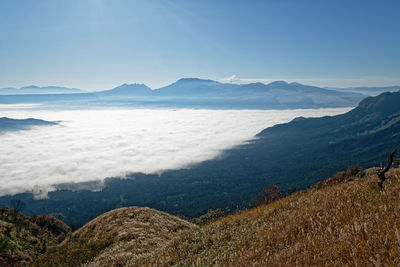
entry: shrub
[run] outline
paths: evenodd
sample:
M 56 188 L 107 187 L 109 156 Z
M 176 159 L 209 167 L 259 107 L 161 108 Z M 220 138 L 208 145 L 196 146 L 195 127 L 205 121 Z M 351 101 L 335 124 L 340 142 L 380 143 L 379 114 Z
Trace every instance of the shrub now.
M 227 215 L 230 211 L 229 207 L 227 207 L 224 209 L 219 208 L 215 209 L 211 209 L 209 210 L 204 214 L 197 218 L 192 219 L 192 222 L 199 225 L 204 225 L 210 222 L 216 221 L 218 219 Z
M 338 184 L 347 182 L 352 180 L 355 178 L 361 178 L 365 176 L 365 172 L 362 167 L 361 167 L 357 165 L 350 165 L 347 169 L 346 171 L 342 171 L 338 172 L 333 176 L 323 181 L 318 182 L 311 187 L 311 189 L 320 189 L 327 186 L 330 186 Z
M 260 199 L 252 200 L 251 201 L 254 207 L 271 203 L 284 197 L 284 194 L 279 191 L 279 186 L 277 185 L 273 185 L 266 189 L 263 189 L 261 193 L 258 194 L 258 198 Z

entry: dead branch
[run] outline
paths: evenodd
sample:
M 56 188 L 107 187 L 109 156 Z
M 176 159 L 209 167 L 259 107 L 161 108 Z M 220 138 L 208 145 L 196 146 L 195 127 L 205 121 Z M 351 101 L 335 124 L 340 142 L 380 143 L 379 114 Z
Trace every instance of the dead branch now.
M 383 188 L 383 183 L 387 178 L 385 177 L 385 173 L 389 170 L 395 160 L 395 153 L 396 155 L 398 148 L 394 149 L 390 155 L 389 155 L 386 166 L 381 168 L 377 171 L 377 174 L 380 179 L 380 181 L 378 181 L 378 184 L 380 188 Z M 397 159 L 396 160 L 397 162 Z

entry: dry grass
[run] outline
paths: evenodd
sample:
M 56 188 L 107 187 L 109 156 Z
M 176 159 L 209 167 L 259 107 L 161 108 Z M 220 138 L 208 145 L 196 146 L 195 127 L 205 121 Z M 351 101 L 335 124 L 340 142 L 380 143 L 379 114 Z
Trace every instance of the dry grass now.
M 0 266 L 27 266 L 35 262 L 40 254 L 46 252 L 47 248 L 59 244 L 70 232 L 70 228 L 65 224 L 59 220 L 51 216 L 41 215 L 25 216 L 21 214 L 16 214 L 14 210 L 10 210 L 6 207 L 0 207 Z
M 195 231 L 183 233 L 180 237 L 171 242 L 149 262 L 149 258 L 134 263 L 138 266 L 150 265 L 155 266 L 300 266 L 400 266 L 400 169 L 392 169 L 387 175 L 391 178 L 385 182 L 383 191 L 379 190 L 374 170 L 367 170 L 365 177 L 342 183 L 294 194 L 273 203 L 222 218 Z
M 91 221 L 78 230 L 73 233 L 71 237 L 63 242 L 59 247 L 55 248 L 53 252 L 43 256 L 40 266 L 78 266 L 82 264 L 85 266 L 136 266 L 137 262 L 146 258 L 152 257 L 164 246 L 182 231 L 198 228 L 189 222 L 166 213 L 147 208 L 130 207 L 128 208 L 122 208 L 108 212 Z

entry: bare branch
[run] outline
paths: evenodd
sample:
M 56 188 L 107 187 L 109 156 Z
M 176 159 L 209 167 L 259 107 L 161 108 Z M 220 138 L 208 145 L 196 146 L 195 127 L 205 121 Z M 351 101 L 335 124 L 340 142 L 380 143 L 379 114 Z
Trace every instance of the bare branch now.
M 377 172 L 377 174 L 380 179 L 380 180 L 378 183 L 379 187 L 381 188 L 383 187 L 383 183 L 386 179 L 385 174 L 390 168 L 395 160 L 396 156 L 394 155 L 397 153 L 398 149 L 394 149 L 390 155 L 389 155 L 386 166 L 385 167 L 381 167 Z M 397 159 L 396 160 L 397 162 Z

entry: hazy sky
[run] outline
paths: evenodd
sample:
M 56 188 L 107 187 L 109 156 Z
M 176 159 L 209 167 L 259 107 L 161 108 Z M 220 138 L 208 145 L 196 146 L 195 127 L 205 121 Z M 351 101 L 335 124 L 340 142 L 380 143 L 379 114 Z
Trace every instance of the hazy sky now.
M 233 76 L 238 81 L 278 79 L 305 81 L 309 84 L 324 86 L 343 86 L 400 84 L 400 1 L 380 0 L 372 1 L 362 0 L 330 1 L 316 0 L 312 1 L 284 0 L 259 1 L 187 0 L 164 1 L 148 0 L 137 1 L 131 0 L 0 0 L 0 87 L 25 86 L 31 84 L 42 85 L 60 85 L 92 90 L 106 89 L 124 83 L 145 83 L 154 88 L 170 83 L 181 77 L 198 77 L 218 80 Z

